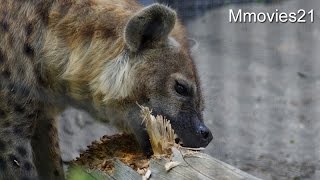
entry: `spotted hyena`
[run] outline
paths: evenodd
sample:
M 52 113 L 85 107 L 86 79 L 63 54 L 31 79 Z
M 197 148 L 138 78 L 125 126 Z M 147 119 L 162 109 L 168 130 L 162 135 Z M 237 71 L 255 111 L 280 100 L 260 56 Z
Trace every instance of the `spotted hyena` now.
M 144 8 L 132 0 L 0 0 L 0 161 L 0 179 L 64 179 L 61 164 L 55 119 L 68 105 L 86 110 L 96 118 L 104 122 L 109 122 L 120 129 L 134 133 L 142 149 L 149 156 L 151 152 L 149 140 L 145 130 L 141 124 L 140 111 L 136 103 L 150 107 L 154 114 L 163 114 L 170 120 L 175 130 L 185 146 L 196 147 L 205 147 L 212 139 L 211 133 L 204 124 L 202 115 L 203 107 L 203 101 L 197 73 L 189 51 L 188 42 L 183 28 L 176 18 L 176 13 L 171 9 L 158 3 Z

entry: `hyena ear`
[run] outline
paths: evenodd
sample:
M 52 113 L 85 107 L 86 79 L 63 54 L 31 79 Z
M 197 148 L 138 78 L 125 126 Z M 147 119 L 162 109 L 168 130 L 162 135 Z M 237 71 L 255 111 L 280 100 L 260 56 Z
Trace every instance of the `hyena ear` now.
M 168 38 L 169 33 L 171 32 L 175 24 L 176 20 L 176 15 L 175 11 L 166 6 L 158 4 L 154 4 L 143 9 L 139 12 L 134 15 L 129 21 L 125 27 L 124 38 L 127 45 L 131 51 L 135 52 L 147 46 L 147 45 L 157 43 Z

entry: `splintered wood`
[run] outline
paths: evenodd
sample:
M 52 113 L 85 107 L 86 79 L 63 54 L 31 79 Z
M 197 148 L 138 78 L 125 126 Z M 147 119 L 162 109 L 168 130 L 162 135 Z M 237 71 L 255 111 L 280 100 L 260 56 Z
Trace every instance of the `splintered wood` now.
M 172 149 L 170 149 L 174 146 L 175 142 L 175 136 L 174 131 L 171 126 L 170 121 L 159 115 L 155 116 L 151 115 L 152 111 L 148 108 L 146 107 L 140 106 L 143 120 L 143 123 L 145 123 L 146 127 L 150 140 L 151 145 L 153 150 L 154 156 L 168 155 L 172 154 Z
M 114 166 L 115 159 L 118 159 L 122 162 L 138 172 L 139 174 L 144 175 L 148 172 L 149 160 L 143 153 L 140 149 L 136 140 L 133 135 L 123 134 L 119 134 L 111 136 L 104 136 L 98 141 L 93 142 L 88 148 L 85 152 L 81 153 L 79 157 L 71 164 L 81 166 L 91 169 L 97 169 L 107 173 L 112 173 Z M 164 156 L 169 157 L 172 153 L 171 147 L 174 145 L 174 141 L 175 135 L 169 120 L 167 120 L 161 116 L 153 116 L 151 110 L 149 108 L 138 105 L 141 109 L 142 123 L 145 123 L 154 155 L 154 157 L 159 157 Z
M 118 134 L 111 136 L 104 136 L 98 141 L 93 142 L 92 145 L 88 146 L 88 150 L 80 154 L 80 156 L 76 160 L 72 162 L 72 164 L 82 166 L 91 169 L 97 169 L 110 174 L 113 170 L 113 164 L 116 158 L 125 164 L 129 166 L 135 170 L 140 170 L 148 167 L 149 163 L 147 157 L 145 157 L 143 153 L 139 148 L 135 139 L 133 135 L 123 134 Z

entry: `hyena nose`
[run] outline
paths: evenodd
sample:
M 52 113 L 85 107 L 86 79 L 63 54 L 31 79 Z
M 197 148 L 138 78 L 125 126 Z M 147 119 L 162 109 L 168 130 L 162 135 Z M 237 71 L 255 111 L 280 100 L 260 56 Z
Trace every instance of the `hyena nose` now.
M 203 128 L 200 132 L 203 138 L 206 139 L 209 137 L 210 133 L 208 130 L 204 129 Z
M 206 146 L 211 142 L 211 141 L 213 138 L 211 131 L 204 125 L 200 125 L 199 127 L 199 131 L 202 139 L 203 144 L 201 145 Z

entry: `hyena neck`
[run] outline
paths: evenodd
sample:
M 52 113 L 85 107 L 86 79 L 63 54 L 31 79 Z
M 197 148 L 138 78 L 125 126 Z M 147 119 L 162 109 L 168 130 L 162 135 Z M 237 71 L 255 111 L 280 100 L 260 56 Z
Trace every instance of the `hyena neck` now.
M 57 78 L 55 81 L 63 85 L 68 84 L 68 94 L 74 98 L 79 100 L 88 99 L 93 99 L 95 102 L 100 103 L 114 99 L 119 99 L 127 97 L 130 93 L 133 85 L 132 81 L 127 81 L 134 76 L 133 74 L 134 64 L 130 63 L 128 54 L 123 37 L 123 30 L 131 14 L 133 14 L 135 8 L 138 9 L 138 5 L 131 7 L 122 7 L 115 1 L 112 5 L 113 0 L 108 1 L 108 5 L 103 5 L 104 1 L 80 1 L 65 3 L 56 2 L 52 7 L 49 15 L 50 19 L 45 39 L 44 52 L 45 59 L 43 63 L 54 73 Z

